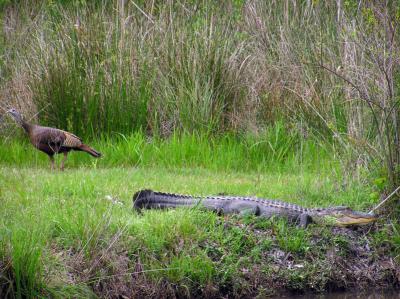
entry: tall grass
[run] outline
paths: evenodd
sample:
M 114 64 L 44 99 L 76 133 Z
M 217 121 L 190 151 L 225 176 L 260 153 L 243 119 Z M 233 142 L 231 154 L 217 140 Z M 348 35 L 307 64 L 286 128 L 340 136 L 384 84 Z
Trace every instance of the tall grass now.
M 34 86 L 34 101 L 38 106 L 39 110 L 43 109 L 43 121 L 50 125 L 61 126 L 78 134 L 97 136 L 114 132 L 124 132 L 131 131 L 146 127 L 147 111 L 147 104 L 151 96 L 150 84 L 152 75 L 147 66 L 146 55 L 139 51 L 143 37 L 132 31 L 129 39 L 125 35 L 124 22 L 119 19 L 125 16 L 115 15 L 108 15 L 101 11 L 92 11 L 89 7 L 76 17 L 75 10 L 63 10 L 61 6 L 49 7 L 46 15 L 50 18 L 45 21 L 43 30 L 44 39 L 32 45 L 32 51 L 37 52 L 39 72 L 35 76 L 35 81 L 41 83 Z M 132 27 L 137 28 L 135 23 Z
M 9 253 L 7 253 L 11 256 L 12 278 L 15 282 L 15 288 L 14 292 L 17 298 L 35 297 L 39 295 L 39 290 L 41 287 L 41 281 L 43 273 L 41 259 L 42 255 L 42 251 L 45 245 L 46 237 L 42 230 L 46 228 L 45 227 L 29 229 L 27 230 L 15 227 L 11 228 L 12 232 L 11 237 Z
M 327 47 L 333 47 L 336 34 L 335 14 L 330 4 L 309 5 L 304 3 L 295 8 L 287 7 L 279 1 L 264 3 L 236 1 L 224 4 L 207 1 L 200 3 L 143 3 L 139 7 L 128 1 L 116 1 L 108 4 L 56 3 L 17 10 L 11 3 L 3 16 L 4 20 L 22 21 L 9 28 L 4 36 L 7 47 L 3 50 L 5 59 L 13 62 L 2 67 L 5 76 L 16 81 L 22 80 L 21 69 L 26 70 L 28 90 L 16 90 L 15 84 L 3 86 L 4 93 L 17 96 L 20 106 L 26 106 L 21 98 L 27 97 L 36 105 L 41 123 L 65 128 L 83 136 L 98 136 L 115 132 L 127 134 L 140 128 L 154 135 L 167 136 L 175 131 L 199 131 L 217 133 L 229 131 L 256 131 L 284 116 L 291 123 L 297 123 L 300 117 L 304 124 L 323 130 L 327 129 L 325 119 L 331 120 L 330 114 L 335 115 L 340 89 L 332 89 L 322 83 L 333 79 L 313 66 L 321 58 L 317 43 L 323 41 Z M 29 36 L 17 34 L 25 27 L 29 27 Z M 32 8 L 38 16 L 33 19 L 28 16 Z M 23 44 L 14 41 L 15 36 L 24 40 Z M 322 119 L 313 110 L 318 110 Z
M 98 136 L 114 132 L 129 133 L 140 128 L 153 134 L 168 135 L 177 130 L 196 130 L 216 132 L 230 128 L 231 114 L 236 112 L 244 95 L 238 82 L 241 49 L 237 47 L 236 39 L 227 18 L 220 13 L 212 2 L 206 1 L 195 15 L 189 14 L 184 6 L 171 3 L 157 5 L 157 14 L 153 16 L 142 14 L 130 1 L 123 7 L 120 2 L 101 5 L 45 5 L 36 12 L 41 16 L 26 23 L 33 28 L 27 46 L 16 49 L 9 47 L 4 54 L 12 60 L 13 53 L 17 53 L 18 68 L 4 66 L 5 73 L 12 77 L 17 76 L 16 70 L 27 67 L 31 101 L 36 105 L 42 123 L 71 130 L 82 136 Z M 19 17 L 23 17 L 29 11 L 21 10 Z M 10 4 L 10 12 L 14 11 Z

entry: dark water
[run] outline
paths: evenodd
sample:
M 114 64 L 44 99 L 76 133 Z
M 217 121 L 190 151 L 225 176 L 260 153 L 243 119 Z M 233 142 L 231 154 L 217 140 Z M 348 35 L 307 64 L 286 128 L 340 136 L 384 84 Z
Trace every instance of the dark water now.
M 324 294 L 316 294 L 296 295 L 280 296 L 275 298 L 299 299 L 355 299 L 353 298 L 360 299 L 400 299 L 400 290 L 395 291 L 381 291 L 383 292 L 376 291 L 364 292 L 360 293 L 346 292 L 339 292 Z

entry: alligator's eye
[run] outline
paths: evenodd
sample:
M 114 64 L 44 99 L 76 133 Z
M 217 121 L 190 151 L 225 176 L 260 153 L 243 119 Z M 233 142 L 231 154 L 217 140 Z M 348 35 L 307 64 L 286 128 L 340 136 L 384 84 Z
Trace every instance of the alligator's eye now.
M 346 207 L 339 207 L 334 211 L 338 214 L 345 214 L 350 213 L 353 211 L 350 208 Z
M 336 208 L 339 210 L 343 210 L 341 211 L 346 210 L 350 210 L 349 207 L 345 206 L 340 206 Z

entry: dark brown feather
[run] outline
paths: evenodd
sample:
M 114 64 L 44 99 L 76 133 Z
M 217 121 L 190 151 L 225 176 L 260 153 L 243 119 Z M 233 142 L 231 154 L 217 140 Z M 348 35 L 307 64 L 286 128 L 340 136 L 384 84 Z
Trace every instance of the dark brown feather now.
M 16 109 L 12 108 L 7 111 L 14 119 L 26 132 L 29 136 L 31 143 L 38 149 L 46 153 L 49 157 L 52 164 L 52 170 L 54 167 L 54 161 L 53 154 L 64 153 L 64 159 L 61 165 L 61 169 L 64 170 L 64 163 L 67 157 L 67 153 L 72 150 L 83 151 L 88 153 L 94 157 L 98 158 L 102 154 L 84 144 L 80 138 L 73 134 L 65 131 L 54 128 L 41 126 L 37 125 L 33 125 L 25 121 L 20 113 Z
M 81 139 L 75 135 L 71 133 L 61 130 L 54 128 L 40 126 L 36 125 L 32 125 L 29 135 L 31 142 L 35 147 L 49 155 L 53 155 L 59 153 L 68 152 L 72 150 L 84 151 L 90 154 L 95 157 L 99 157 L 102 155 L 100 153 L 86 145 L 84 145 Z
M 101 157 L 101 153 L 98 152 L 92 148 L 84 144 L 82 144 L 75 150 L 80 150 L 88 153 L 94 157 L 98 158 Z

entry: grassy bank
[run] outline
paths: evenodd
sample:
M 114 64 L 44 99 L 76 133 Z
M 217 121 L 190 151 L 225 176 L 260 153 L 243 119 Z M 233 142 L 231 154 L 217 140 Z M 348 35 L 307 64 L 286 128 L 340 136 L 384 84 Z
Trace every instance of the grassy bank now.
M 198 168 L 169 170 L 157 167 L 149 168 L 70 169 L 63 172 L 51 173 L 46 169 L 4 167 L 0 168 L 0 198 L 2 207 L 0 214 L 0 295 L 31 297 L 45 296 L 66 297 L 97 296 L 110 297 L 122 294 L 126 296 L 207 295 L 212 296 L 227 295 L 236 296 L 265 295 L 283 291 L 320 291 L 353 287 L 363 288 L 371 286 L 393 287 L 399 283 L 395 276 L 399 260 L 389 267 L 399 253 L 399 225 L 382 222 L 380 230 L 335 230 L 312 226 L 306 230 L 299 229 L 277 219 L 271 221 L 246 217 L 234 217 L 222 218 L 212 213 L 195 210 L 151 211 L 139 214 L 133 211 L 131 199 L 134 192 L 144 188 L 174 192 L 204 195 L 219 193 L 277 198 L 307 206 L 349 205 L 357 209 L 368 209 L 375 201 L 368 201 L 371 189 L 349 179 L 346 185 L 323 173 L 315 174 L 217 172 Z M 356 270 L 361 265 L 365 271 L 372 271 L 370 276 Z
M 400 225 L 397 221 L 383 218 L 375 225 L 359 230 L 337 229 L 312 226 L 305 230 L 294 227 L 279 219 L 266 220 L 249 217 L 221 217 L 211 213 L 197 210 L 151 211 L 139 214 L 132 210 L 131 198 L 134 192 L 146 188 L 169 192 L 203 195 L 218 194 L 245 195 L 279 199 L 309 207 L 323 207 L 335 205 L 348 205 L 354 209 L 367 211 L 378 202 L 383 182 L 365 168 L 356 175 L 347 175 L 339 159 L 332 155 L 333 145 L 321 144 L 310 137 L 306 139 L 277 126 L 262 136 L 224 136 L 209 139 L 206 135 L 176 134 L 168 139 L 150 139 L 141 133 L 109 139 L 104 138 L 89 143 L 104 154 L 103 158 L 96 160 L 84 153 L 72 152 L 65 172 L 51 172 L 46 155 L 34 149 L 31 144 L 11 139 L 1 142 L 0 150 L 0 297 L 83 297 L 150 296 L 154 297 L 181 296 L 262 296 L 286 292 L 315 292 L 374 287 L 391 288 L 399 286 Z
M 244 296 L 267 295 L 283 291 L 321 291 L 374 286 L 389 288 L 399 285 L 397 274 L 400 250 L 400 227 L 397 222 L 383 219 L 377 225 L 360 230 L 335 229 L 312 226 L 306 230 L 296 228 L 279 219 L 266 220 L 249 217 L 220 217 L 212 213 L 197 210 L 151 211 L 139 214 L 133 211 L 131 199 L 134 192 L 144 188 L 177 193 L 205 195 L 214 194 L 247 195 L 279 199 L 309 207 L 343 205 L 365 211 L 378 202 L 379 186 L 364 172 L 361 178 L 346 175 L 338 160 L 329 153 L 333 150 L 310 139 L 304 140 L 277 128 L 262 139 L 241 138 L 225 136 L 217 140 L 195 135 L 178 135 L 166 140 L 148 139 L 140 134 L 93 142 L 94 146 L 105 154 L 103 159 L 95 160 L 83 153 L 72 153 L 65 172 L 50 172 L 47 157 L 33 149 L 30 144 L 14 142 L 1 144 L 0 198 L 0 296 L 36 297 L 40 296 L 73 297 L 154 296 Z

